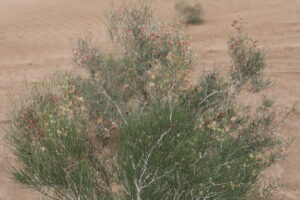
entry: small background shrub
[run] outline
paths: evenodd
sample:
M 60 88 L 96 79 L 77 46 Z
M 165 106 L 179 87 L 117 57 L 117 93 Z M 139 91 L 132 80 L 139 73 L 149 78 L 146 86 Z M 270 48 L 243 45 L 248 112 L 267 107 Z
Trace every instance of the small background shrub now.
M 191 5 L 183 1 L 176 3 L 175 8 L 178 14 L 179 18 L 182 23 L 189 24 L 200 24 L 204 22 L 203 17 L 203 12 L 202 7 L 200 3 L 196 3 L 193 5 Z

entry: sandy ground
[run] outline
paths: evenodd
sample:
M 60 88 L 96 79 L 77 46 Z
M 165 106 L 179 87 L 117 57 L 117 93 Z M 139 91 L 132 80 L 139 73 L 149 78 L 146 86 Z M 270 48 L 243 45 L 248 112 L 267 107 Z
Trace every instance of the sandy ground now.
M 72 49 L 75 39 L 89 31 L 98 37 L 100 41 L 105 39 L 105 19 L 104 14 L 108 12 L 111 5 L 111 0 L 0 0 L 0 126 L 5 127 L 9 123 L 7 114 L 12 105 L 10 95 L 19 95 L 23 93 L 24 85 L 30 84 L 33 79 L 41 79 L 57 69 L 73 69 L 71 61 Z M 196 73 L 204 69 L 215 67 L 226 67 L 229 62 L 226 42 L 230 29 L 231 20 L 241 17 L 245 19 L 249 30 L 263 45 L 268 51 L 267 61 L 271 65 L 268 74 L 273 77 L 276 83 L 271 93 L 278 98 L 280 106 L 288 106 L 300 99 L 300 0 L 219 0 L 207 1 L 202 0 L 206 21 L 203 25 L 190 27 L 187 34 L 192 38 L 194 48 L 198 56 L 198 64 Z M 300 137 L 299 133 L 300 127 L 300 113 L 296 113 L 288 122 L 283 129 L 283 136 L 297 139 L 290 148 L 290 154 L 286 160 L 271 168 L 268 173 L 275 175 L 281 179 L 282 183 L 288 184 L 280 192 L 286 195 L 286 199 L 300 199 L 300 149 Z M 31 191 L 25 190 L 14 184 L 9 179 L 9 171 L 4 158 L 6 154 L 2 149 L 3 143 L 1 139 L 0 162 L 0 200 L 26 200 L 37 199 Z M 161 1 L 153 0 L 153 6 L 156 14 L 167 20 L 172 19 L 174 15 L 174 0 L 167 0 Z

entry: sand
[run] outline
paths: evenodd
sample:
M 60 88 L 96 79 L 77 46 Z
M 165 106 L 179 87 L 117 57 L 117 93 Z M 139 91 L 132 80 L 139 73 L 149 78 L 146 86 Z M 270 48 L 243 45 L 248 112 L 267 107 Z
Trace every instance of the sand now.
M 5 127 L 9 123 L 7 115 L 12 105 L 10 96 L 24 94 L 24 86 L 30 86 L 32 79 L 40 79 L 59 69 L 65 69 L 74 70 L 71 59 L 72 55 L 72 48 L 77 38 L 90 32 L 101 41 L 105 40 L 105 15 L 109 10 L 112 1 L 108 0 L 25 0 L 0 0 L 0 126 Z M 299 100 L 300 92 L 300 0 L 220 0 L 202 1 L 206 21 L 203 25 L 189 27 L 187 34 L 193 40 L 193 47 L 198 55 L 198 64 L 195 70 L 196 74 L 205 69 L 216 67 L 225 68 L 229 63 L 229 58 L 227 54 L 227 40 L 230 30 L 230 24 L 232 20 L 240 17 L 244 18 L 248 31 L 268 50 L 267 61 L 270 65 L 268 73 L 275 81 L 275 85 L 270 93 L 278 99 L 278 104 L 283 107 L 288 106 Z M 299 134 L 300 126 L 300 113 L 295 113 L 283 128 L 282 135 L 287 138 L 292 138 L 296 139 L 289 149 L 290 153 L 286 160 L 269 169 L 268 173 L 280 178 L 282 182 L 288 184 L 280 192 L 287 195 L 286 199 L 300 199 L 300 138 Z M 0 200 L 26 200 L 37 199 L 36 195 L 31 191 L 23 189 L 9 180 L 9 168 L 6 163 L 3 140 L 1 140 L 0 161 Z M 157 1 L 153 0 L 153 7 L 156 14 L 166 20 L 172 19 L 174 15 L 173 7 L 176 1 L 172 0 Z M 116 6 L 122 1 L 115 1 Z

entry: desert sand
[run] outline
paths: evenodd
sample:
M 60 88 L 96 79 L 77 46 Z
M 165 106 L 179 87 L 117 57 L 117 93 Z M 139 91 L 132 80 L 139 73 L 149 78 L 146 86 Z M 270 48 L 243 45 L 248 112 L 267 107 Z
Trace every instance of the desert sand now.
M 1 128 L 7 127 L 9 120 L 7 114 L 13 106 L 10 95 L 21 95 L 28 84 L 29 88 L 32 80 L 47 77 L 50 73 L 60 69 L 74 70 L 71 59 L 72 55 L 72 48 L 77 38 L 89 32 L 101 41 L 105 41 L 105 15 L 109 10 L 112 4 L 112 0 L 0 0 L 0 124 Z M 205 69 L 210 69 L 214 67 L 225 67 L 229 65 L 230 60 L 227 54 L 227 39 L 230 32 L 230 22 L 239 17 L 243 18 L 249 31 L 264 47 L 268 52 L 267 61 L 270 65 L 267 73 L 274 79 L 275 85 L 270 93 L 278 99 L 278 104 L 282 107 L 291 105 L 300 100 L 300 0 L 217 0 L 209 1 L 202 0 L 203 7 L 205 14 L 205 24 L 198 26 L 191 26 L 186 33 L 191 38 L 194 50 L 198 55 L 198 63 L 195 71 L 195 75 Z M 285 194 L 285 198 L 280 195 L 279 199 L 288 199 L 295 200 L 300 198 L 300 113 L 296 112 L 282 129 L 282 137 L 296 139 L 289 149 L 289 155 L 286 160 L 273 166 L 267 173 L 280 178 L 281 182 L 287 185 L 280 190 L 280 194 Z M 9 168 L 5 160 L 6 154 L 3 140 L 0 136 L 0 200 L 24 200 L 39 199 L 32 191 L 26 190 L 11 182 L 9 178 Z M 155 14 L 165 20 L 173 19 L 175 0 L 153 0 L 152 4 Z M 116 7 L 121 1 L 113 1 Z

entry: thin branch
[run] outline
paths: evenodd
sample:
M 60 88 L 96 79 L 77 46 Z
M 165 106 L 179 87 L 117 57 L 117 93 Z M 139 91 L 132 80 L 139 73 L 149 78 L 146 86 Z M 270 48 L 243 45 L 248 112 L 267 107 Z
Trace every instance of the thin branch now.
M 101 93 L 104 94 L 105 97 L 114 104 L 118 111 L 122 119 L 126 125 L 128 124 L 123 114 L 122 113 L 121 109 L 120 108 L 116 102 L 109 96 L 103 86 L 102 89 Z

